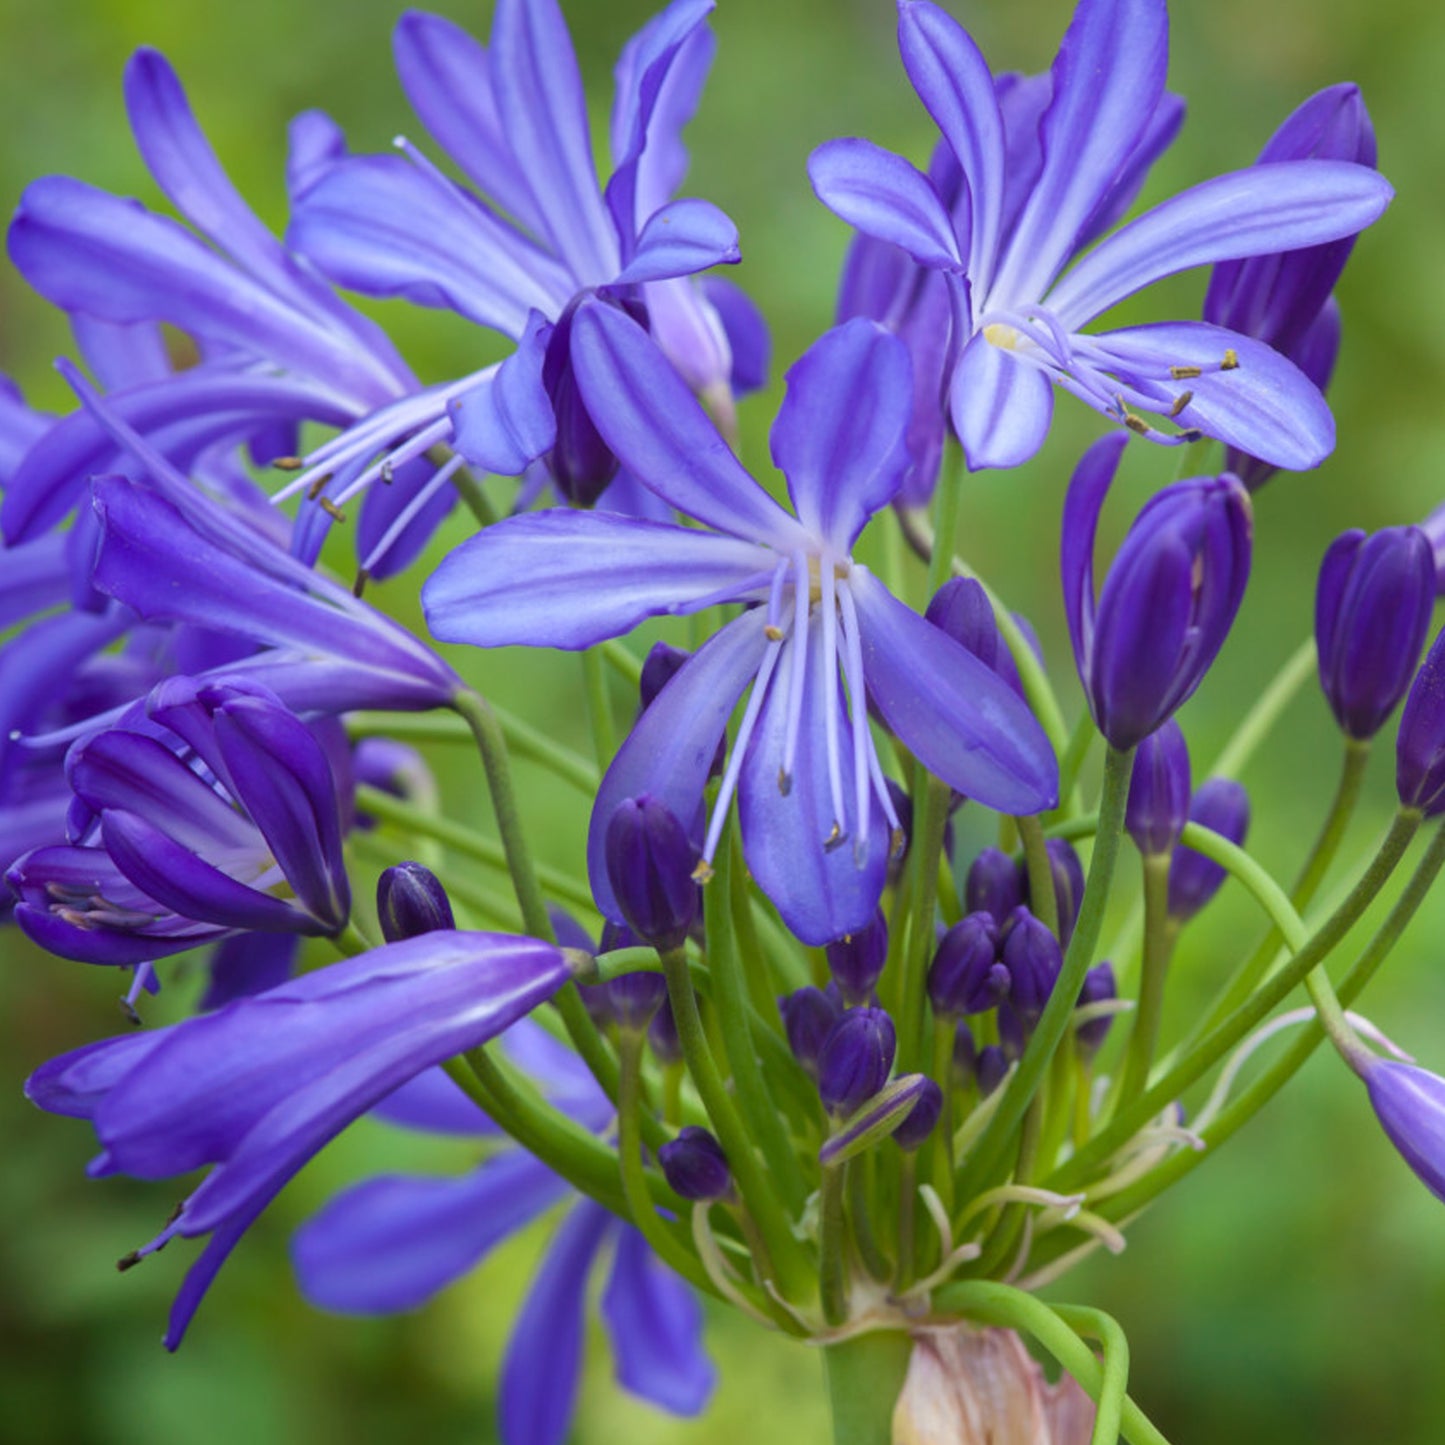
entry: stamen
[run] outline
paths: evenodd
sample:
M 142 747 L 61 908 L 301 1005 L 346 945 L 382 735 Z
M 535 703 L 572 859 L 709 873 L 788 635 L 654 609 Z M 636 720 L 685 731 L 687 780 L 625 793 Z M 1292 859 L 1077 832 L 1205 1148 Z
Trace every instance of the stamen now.
M 360 567 L 357 572 L 352 587 L 352 594 L 358 599 L 362 599 L 367 583 L 370 578 L 370 574 L 366 567 Z
M 304 462 L 300 456 L 283 456 L 272 460 L 271 465 L 274 469 L 286 472 L 293 472 L 302 470 Z
M 416 494 L 391 524 L 380 540 L 363 559 L 354 592 L 357 597 L 361 596 L 361 589 L 379 560 L 390 549 L 402 532 L 423 509 L 440 488 L 446 485 L 463 464 L 463 457 L 457 455 L 448 459 Z
M 1180 380 L 1197 378 L 1202 375 L 1202 368 L 1196 365 L 1172 365 L 1169 369 L 1169 374 L 1172 379 Z
M 1225 351 L 1223 359 L 1220 364 L 1221 371 L 1227 371 L 1239 369 L 1240 363 L 1236 349 L 1230 348 Z
M 836 582 L 832 558 L 821 558 L 821 613 L 825 704 L 824 717 L 826 752 L 831 802 L 835 820 L 831 831 L 824 843 L 825 851 L 830 851 L 846 838 L 846 815 L 843 794 L 838 732 L 839 694 Z
M 1183 391 L 1176 399 L 1170 409 L 1168 414 L 1171 419 L 1176 417 L 1192 402 L 1194 394 L 1192 391 Z
M 314 502 L 318 500 L 331 479 L 331 473 L 323 473 L 316 476 L 306 491 L 307 500 Z
M 779 641 L 783 639 L 784 634 L 781 628 L 771 623 L 765 625 L 764 632 L 766 638 L 771 641 Z
M 860 868 L 865 864 L 870 822 L 869 791 L 872 771 L 869 756 L 872 745 L 866 709 L 866 691 L 855 603 L 850 587 L 845 584 L 838 591 L 842 622 L 844 672 L 850 701 L 850 721 L 853 737 L 855 804 L 855 864 Z
M 321 496 L 318 500 L 318 504 L 325 513 L 337 522 L 344 522 L 346 518 L 345 514 L 337 504 L 329 497 Z
M 775 569 L 770 584 L 765 635 L 772 641 L 782 640 L 782 617 L 783 593 L 790 564 L 789 559 L 782 558 Z
M 794 769 L 802 712 L 806 668 L 798 666 L 789 680 L 790 686 L 782 767 L 782 772 L 790 779 Z M 808 563 L 806 555 L 801 549 L 793 553 L 792 566 L 794 582 L 794 616 L 793 637 L 805 646 L 809 631 L 809 606 Z
M 363 491 L 374 481 L 380 478 L 385 482 L 390 482 L 395 468 L 406 464 L 427 452 L 431 447 L 447 440 L 451 434 L 452 426 L 450 419 L 443 416 L 398 445 L 370 467 L 365 469 L 336 496 L 338 504 L 344 504 Z

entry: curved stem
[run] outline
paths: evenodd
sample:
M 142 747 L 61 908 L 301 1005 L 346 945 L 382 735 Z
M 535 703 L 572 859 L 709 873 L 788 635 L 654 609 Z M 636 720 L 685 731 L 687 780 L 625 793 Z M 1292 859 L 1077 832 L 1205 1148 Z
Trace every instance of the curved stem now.
M 1103 1354 L 1101 1381 L 1091 1445 L 1115 1445 L 1120 1432 L 1123 1408 L 1126 1397 L 1130 1355 L 1127 1338 L 1118 1322 L 1101 1310 L 1085 1306 L 1054 1305 L 1054 1313 L 1079 1335 L 1099 1339 Z
M 1030 909 L 1052 934 L 1059 936 L 1059 916 L 1053 872 L 1045 845 L 1044 833 L 1039 817 L 1017 817 L 1015 821 L 1024 851 L 1029 887 Z

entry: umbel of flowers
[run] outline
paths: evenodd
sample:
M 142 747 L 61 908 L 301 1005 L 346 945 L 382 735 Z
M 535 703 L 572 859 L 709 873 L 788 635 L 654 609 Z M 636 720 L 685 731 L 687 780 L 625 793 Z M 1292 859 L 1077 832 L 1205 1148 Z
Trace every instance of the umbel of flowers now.
M 507 1445 L 557 1445 L 569 1432 L 593 1271 L 622 1387 L 679 1415 L 702 1411 L 712 1388 L 699 1295 L 825 1352 L 838 1442 L 1163 1440 L 1128 1392 L 1126 1345 L 1107 1315 L 1036 1296 L 1214 1152 L 1328 1039 L 1356 1074 L 1405 1162 L 1445 1197 L 1445 1086 L 1349 1011 L 1445 863 L 1437 830 L 1402 887 L 1393 882 L 1413 837 L 1445 806 L 1445 642 L 1417 668 L 1438 585 L 1430 537 L 1410 525 L 1340 537 L 1321 567 L 1315 633 L 1208 768 L 1192 759 L 1179 713 L 1227 645 L 1254 565 L 1253 495 L 1275 471 L 1314 468 L 1334 445 L 1324 385 L 1341 337 L 1333 291 L 1355 239 L 1389 204 L 1363 102 L 1349 85 L 1307 99 L 1250 164 L 1124 219 L 1183 115 L 1168 92 L 1165 0 L 1082 0 L 1047 74 L 994 76 L 965 30 L 929 0 L 898 4 L 901 62 L 940 134 L 925 170 L 860 138 L 829 141 L 809 163 L 817 196 L 857 230 L 840 286 L 840 320 L 791 363 L 769 444 L 788 502 L 737 460 L 735 401 L 766 378 L 768 332 L 748 298 L 711 270 L 741 255 L 733 223 L 708 201 L 676 198 L 713 48 L 708 0 L 674 0 L 623 48 L 602 182 L 577 68 L 555 0 L 499 0 L 486 46 L 437 16 L 405 15 L 394 36 L 400 81 L 457 182 L 419 145 L 363 156 L 317 111 L 296 119 L 287 164 L 292 224 L 274 237 L 234 190 L 164 59 L 141 51 L 124 77 L 137 146 L 181 220 L 59 176 L 27 188 L 8 236 L 13 263 L 70 321 L 86 372 L 64 361 L 79 407 L 57 420 L 0 391 L 1 803 L 12 923 L 53 954 L 125 972 L 136 1024 L 178 953 L 208 949 L 209 984 L 193 1015 L 75 1048 L 30 1076 L 30 1099 L 93 1126 L 96 1176 L 206 1174 L 122 1267 L 199 1237 L 164 1339 L 175 1349 L 240 1236 L 315 1152 L 362 1115 L 456 1139 L 457 1173 L 359 1180 L 295 1234 L 296 1275 L 308 1299 L 342 1314 L 414 1309 L 560 1200 L 568 1203 L 516 1324 L 499 1394 Z M 1040 450 L 1060 392 L 1095 410 L 1107 429 L 1077 463 L 1058 524 L 1061 597 L 1079 694 L 986 577 L 954 554 L 968 469 L 1014 467 Z M 1251 803 L 1238 778 L 1313 664 L 1343 738 L 1340 786 L 1290 888 L 1245 850 Z M 598 764 L 506 711 L 487 651 L 505 645 L 580 653 Z M 509 341 L 503 361 L 430 387 L 341 290 L 450 310 Z M 1166 1028 L 1171 960 L 1227 882 L 1259 905 L 1261 925 L 1184 1032 Z M 1327 911 L 1311 905 L 1347 838 L 1368 751 L 1401 703 L 1397 816 Z M 513 786 L 514 752 L 586 802 L 585 875 L 533 861 L 534 800 Z M 1100 329 L 1097 318 L 1162 277 L 1213 266 L 1203 317 Z M 419 743 L 473 739 L 495 829 L 440 794 Z M 370 577 L 409 577 L 433 638 L 476 648 L 465 678 L 363 596 Z M 1095 536 L 1117 469 L 1172 467 L 1102 567 Z M 477 525 L 428 577 L 413 566 L 458 499 Z M 1386 920 L 1348 968 L 1326 967 L 1367 907 L 1388 896 Z M 355 581 L 321 560 L 332 527 L 354 515 Z M 645 655 L 626 640 L 646 620 L 686 625 Z M 992 846 L 956 844 L 953 814 L 965 807 Z M 186 333 L 199 360 L 174 367 L 160 328 Z M 1109 934 L 1110 901 L 1134 897 L 1137 925 Z M 1063 1366 L 1051 1387 L 1024 1339 Z M 913 552 L 859 542 L 892 530 Z M 619 677 L 637 702 L 613 716 Z

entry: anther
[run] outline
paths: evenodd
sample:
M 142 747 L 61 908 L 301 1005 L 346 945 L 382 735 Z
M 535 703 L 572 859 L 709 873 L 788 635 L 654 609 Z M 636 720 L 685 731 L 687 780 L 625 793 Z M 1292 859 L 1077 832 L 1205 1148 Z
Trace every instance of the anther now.
M 1220 364 L 1220 368 L 1223 372 L 1239 368 L 1240 363 L 1237 351 L 1233 347 L 1225 350 L 1223 359 Z
M 1203 440 L 1204 434 L 1200 428 L 1188 428 L 1178 433 L 1179 440 L 1190 444 Z
M 901 858 L 906 844 L 906 834 L 902 828 L 896 827 L 890 833 L 890 856 L 895 860 Z
M 782 640 L 784 636 L 783 630 L 779 627 L 773 624 L 766 624 L 764 630 L 765 637 L 772 642 L 777 642 Z
M 345 512 L 328 497 L 323 496 L 318 499 L 320 507 L 334 520 L 340 522 L 345 520 Z
M 126 1272 L 140 1263 L 143 1257 L 138 1251 L 131 1251 L 116 1261 L 116 1267 L 119 1272 Z
M 392 462 L 389 457 L 382 465 L 380 475 L 380 479 L 384 485 L 390 485 L 394 480 L 394 471 Z
M 830 832 L 823 842 L 823 848 L 825 852 L 833 852 L 846 841 L 847 835 L 842 829 L 838 822 L 834 821 Z
M 120 996 L 117 1001 L 118 1006 L 122 1014 L 132 1026 L 140 1027 L 143 1021 L 129 998 L 125 996 Z
M 371 574 L 363 567 L 358 569 L 352 588 L 353 596 L 358 599 L 362 598 L 367 583 Z
M 1177 380 L 1196 378 L 1202 376 L 1202 368 L 1195 365 L 1174 365 L 1169 368 L 1170 377 Z
M 691 876 L 694 881 L 701 885 L 706 885 L 714 877 L 715 869 L 706 859 L 700 859 L 692 871 Z
M 273 459 L 271 465 L 274 469 L 286 472 L 293 472 L 301 470 L 304 465 L 303 458 L 296 456 L 284 456 Z
M 792 786 L 792 777 L 786 770 L 780 767 L 778 771 L 777 778 L 778 788 L 781 795 L 785 797 L 789 796 Z
M 325 487 L 331 479 L 329 474 L 324 474 L 316 479 L 307 490 L 307 500 L 316 501 L 321 495 Z
M 1177 417 L 1193 400 L 1194 393 L 1190 391 L 1184 391 L 1177 397 L 1168 414 L 1172 418 Z
M 1151 429 L 1147 421 L 1139 415 L 1126 411 L 1123 417 L 1124 423 L 1129 430 L 1140 435 L 1147 435 Z

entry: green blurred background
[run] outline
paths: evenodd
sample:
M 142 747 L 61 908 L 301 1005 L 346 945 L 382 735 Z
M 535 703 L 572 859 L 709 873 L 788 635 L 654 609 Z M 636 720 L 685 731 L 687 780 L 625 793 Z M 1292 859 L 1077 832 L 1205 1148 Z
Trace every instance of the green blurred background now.
M 111 1262 L 155 1231 L 180 1188 L 83 1180 L 88 1131 L 35 1113 L 18 1097 L 21 1078 L 49 1055 L 119 1028 L 114 976 L 39 956 L 8 934 L 0 980 L 0 1138 L 0 1440 L 114 1445 L 252 1441 L 477 1442 L 493 1439 L 494 1383 L 508 1327 L 544 1238 L 534 1230 L 416 1316 L 374 1323 L 325 1319 L 298 1298 L 285 1256 L 288 1233 L 343 1183 L 377 1167 L 457 1167 L 456 1152 L 367 1125 L 354 1130 L 311 1167 L 251 1231 L 174 1359 L 158 1343 L 186 1244 L 121 1278 Z M 1445 1439 L 1445 1214 L 1391 1153 L 1352 1078 L 1321 1056 L 1262 1118 L 1133 1228 L 1125 1256 L 1094 1261 L 1056 1291 L 1115 1311 L 1131 1335 L 1136 1394 L 1174 1442 L 1434 1442 Z M 1152 176 L 1145 200 L 1249 162 L 1275 124 L 1309 92 L 1343 78 L 1361 83 L 1379 130 L 1381 164 L 1400 192 L 1392 211 L 1361 243 L 1342 288 L 1347 343 L 1333 391 L 1340 447 L 1318 474 L 1279 478 L 1258 498 L 1256 574 L 1231 646 L 1183 718 L 1199 772 L 1311 622 L 1314 567 L 1336 531 L 1418 519 L 1445 495 L 1445 285 L 1442 280 L 1445 11 L 1422 0 L 1218 0 L 1175 6 L 1171 83 L 1190 103 L 1184 136 Z M 284 224 L 283 145 L 288 116 L 310 105 L 330 110 L 359 149 L 381 149 L 401 129 L 421 139 L 391 73 L 388 40 L 395 1 L 0 0 L 0 196 L 12 204 L 30 178 L 57 170 L 157 202 L 125 129 L 119 73 L 129 51 L 148 42 L 171 56 L 221 157 L 264 218 Z M 811 148 L 835 134 L 864 134 L 922 160 L 933 137 L 896 61 L 890 0 L 721 0 L 715 73 L 693 130 L 690 192 L 718 201 L 740 224 L 745 261 L 738 273 L 771 320 L 780 370 L 828 323 L 846 232 L 810 195 L 803 164 Z M 705 1419 L 678 1423 L 619 1394 L 601 1337 L 590 1340 L 577 1439 L 792 1442 L 825 1438 L 817 1358 L 719 1313 L 708 1324 L 722 1383 Z M 1098 422 L 1064 401 L 1048 448 L 1024 473 L 971 479 L 960 547 L 1037 624 L 1070 714 L 1078 708 L 1053 575 L 1059 506 L 1069 469 Z M 1332 792 L 1339 750 L 1321 702 L 1306 695 L 1246 777 L 1256 800 L 1255 852 L 1283 875 L 1291 873 Z M 1422 914 L 1365 1008 L 1424 1063 L 1445 1070 L 1444 898 Z M 48 360 L 68 345 L 60 320 L 0 268 L 0 363 L 39 405 L 67 405 Z M 1066 0 L 953 2 L 998 69 L 1044 67 L 1069 16 Z M 500 656 L 480 676 L 499 699 L 584 747 L 575 667 L 565 659 Z M 1255 936 L 1256 918 L 1228 892 L 1194 928 L 1176 964 L 1178 1017 Z M 454 376 L 496 348 L 451 317 L 378 306 L 425 379 Z M 650 13 L 650 0 L 574 0 L 567 8 L 599 120 L 617 47 Z M 544 857 L 578 867 L 586 808 L 523 770 L 535 836 Z M 1134 456 L 1106 527 L 1111 542 L 1148 491 L 1170 477 L 1170 456 Z M 1203 278 L 1193 275 L 1160 287 L 1129 313 L 1150 318 L 1196 314 Z M 1354 841 L 1365 849 L 1390 810 L 1390 758 L 1376 757 Z M 743 406 L 745 450 L 761 469 L 776 389 Z M 456 772 L 447 789 L 460 815 L 484 808 L 474 772 Z M 382 604 L 414 617 L 414 576 L 376 593 Z M 149 1008 L 155 1022 L 181 1014 L 194 979 Z M 437 7 L 484 31 L 489 4 Z

